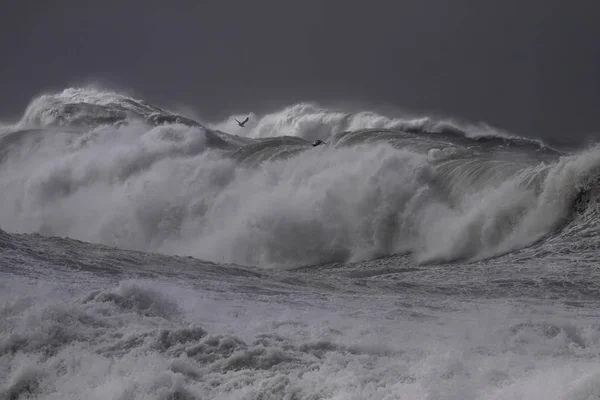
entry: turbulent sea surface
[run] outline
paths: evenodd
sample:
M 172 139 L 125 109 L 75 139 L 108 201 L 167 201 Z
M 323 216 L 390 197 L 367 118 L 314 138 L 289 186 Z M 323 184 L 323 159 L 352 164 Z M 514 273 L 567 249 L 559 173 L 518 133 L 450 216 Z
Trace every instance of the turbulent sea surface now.
M 233 118 L 218 124 L 203 123 L 121 94 L 90 89 L 68 89 L 33 99 L 18 124 L 0 127 L 0 399 L 314 399 L 598 399 L 600 395 L 600 203 L 600 148 L 591 146 L 579 152 L 565 152 L 488 127 L 432 118 L 390 118 L 370 112 L 344 112 L 301 103 L 264 116 L 252 115 L 246 127 L 238 127 Z

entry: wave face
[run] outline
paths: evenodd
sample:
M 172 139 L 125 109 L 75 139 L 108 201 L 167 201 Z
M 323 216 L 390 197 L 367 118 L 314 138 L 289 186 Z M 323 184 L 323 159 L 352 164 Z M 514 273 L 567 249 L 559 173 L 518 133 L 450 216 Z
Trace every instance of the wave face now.
M 348 113 L 302 103 L 262 117 L 253 115 L 246 128 L 237 127 L 233 119 L 217 124 L 204 124 L 124 95 L 87 89 L 68 89 L 60 93 L 44 95 L 32 101 L 20 122 L 0 135 L 0 226 L 8 232 L 35 232 L 132 249 L 193 256 L 212 262 L 267 266 L 302 266 L 337 261 L 357 261 L 406 252 L 422 263 L 486 258 L 515 251 L 532 245 L 595 226 L 595 218 L 574 218 L 574 204 L 594 192 L 600 166 L 600 148 L 594 147 L 577 154 L 564 154 L 533 140 L 511 136 L 491 128 L 429 118 L 393 119 L 370 112 Z M 310 143 L 318 138 L 326 143 L 314 148 Z
M 391 118 L 371 112 L 345 112 L 302 103 L 262 116 L 252 115 L 245 129 L 238 127 L 233 118 L 210 125 L 121 94 L 85 89 L 69 89 L 34 99 L 17 125 L 0 127 L 0 399 L 118 399 L 122 400 L 263 399 L 435 399 L 444 400 L 531 399 L 582 400 L 600 397 L 599 253 L 600 148 L 594 146 L 578 153 L 566 153 L 487 127 L 433 118 Z

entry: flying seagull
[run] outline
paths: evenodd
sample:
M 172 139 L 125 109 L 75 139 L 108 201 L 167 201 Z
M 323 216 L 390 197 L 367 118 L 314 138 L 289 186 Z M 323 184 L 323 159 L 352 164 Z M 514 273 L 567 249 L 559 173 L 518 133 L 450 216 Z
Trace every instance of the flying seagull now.
M 248 122 L 249 118 L 248 116 L 244 121 L 241 122 L 236 119 L 235 119 L 236 121 L 240 127 L 244 127 L 245 123 Z

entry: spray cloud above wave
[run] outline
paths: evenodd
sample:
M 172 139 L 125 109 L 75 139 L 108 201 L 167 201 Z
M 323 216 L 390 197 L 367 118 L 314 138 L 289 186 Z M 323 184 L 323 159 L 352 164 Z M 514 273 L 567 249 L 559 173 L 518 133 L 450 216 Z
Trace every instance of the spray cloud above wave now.
M 411 253 L 420 261 L 450 260 L 488 256 L 519 248 L 555 231 L 569 217 L 571 206 L 582 186 L 600 168 L 600 153 L 595 147 L 575 155 L 564 155 L 533 140 L 512 137 L 483 128 L 427 118 L 393 119 L 370 112 L 347 113 L 302 103 L 261 117 L 252 114 L 246 129 L 238 127 L 232 119 L 221 124 L 203 124 L 124 95 L 87 89 L 68 89 L 60 93 L 41 96 L 32 102 L 19 123 L 0 137 L 0 226 L 8 231 L 65 236 L 127 248 L 195 256 L 209 261 L 268 266 L 289 266 L 364 259 L 401 252 Z M 310 141 L 325 140 L 327 146 L 311 147 Z

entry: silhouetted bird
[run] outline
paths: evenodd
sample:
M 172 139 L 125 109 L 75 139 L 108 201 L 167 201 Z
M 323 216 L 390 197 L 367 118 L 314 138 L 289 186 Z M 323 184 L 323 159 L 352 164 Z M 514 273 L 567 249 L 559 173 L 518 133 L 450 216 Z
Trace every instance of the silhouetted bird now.
M 236 121 L 240 127 L 244 127 L 245 123 L 248 122 L 249 118 L 248 116 L 244 121 L 241 122 L 236 119 L 235 119 Z

